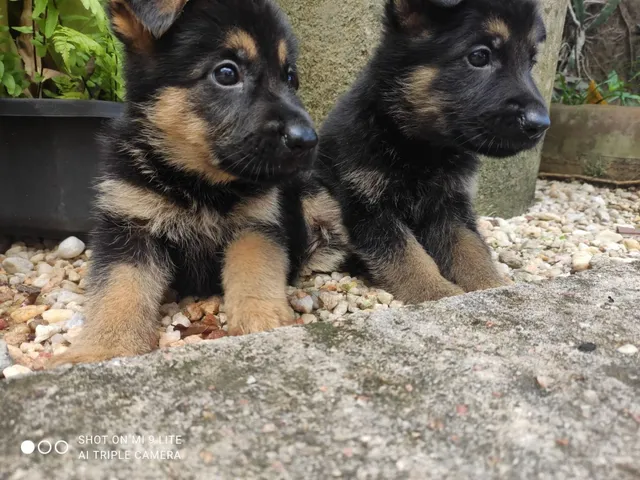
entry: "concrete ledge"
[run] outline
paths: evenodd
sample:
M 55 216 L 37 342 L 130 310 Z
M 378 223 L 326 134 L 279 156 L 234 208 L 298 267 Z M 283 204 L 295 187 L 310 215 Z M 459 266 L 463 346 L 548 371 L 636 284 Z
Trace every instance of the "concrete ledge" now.
M 354 317 L 349 325 L 339 328 L 326 324 L 284 329 L 267 334 L 228 339 L 96 366 L 83 366 L 0 382 L 2 409 L 0 420 L 0 471 L 6 479 L 99 478 L 371 478 L 637 478 L 640 474 L 640 356 L 630 345 L 640 346 L 640 263 L 611 265 L 542 285 L 525 285 L 469 295 L 402 310 Z M 22 440 L 44 440 L 69 442 L 68 454 L 21 454 Z M 135 460 L 136 453 L 160 450 L 178 452 L 180 460 Z M 182 444 L 178 444 L 149 445 L 149 436 L 180 435 Z M 79 435 L 108 435 L 107 445 L 79 445 Z M 116 451 L 112 460 L 95 460 L 93 451 Z M 132 445 L 132 436 L 145 436 L 145 445 Z M 112 435 L 127 437 L 127 444 L 114 444 Z M 83 450 L 89 452 L 86 460 L 78 457 Z

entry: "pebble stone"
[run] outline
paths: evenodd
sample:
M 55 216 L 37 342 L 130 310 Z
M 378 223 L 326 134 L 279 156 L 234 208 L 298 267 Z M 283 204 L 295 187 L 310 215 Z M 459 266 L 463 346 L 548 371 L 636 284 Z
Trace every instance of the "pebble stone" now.
M 34 343 L 41 343 L 59 333 L 62 332 L 62 327 L 58 325 L 38 325 L 35 330 L 35 335 Z
M 313 301 L 312 297 L 308 295 L 305 295 L 300 298 L 296 296 L 290 299 L 290 304 L 295 311 L 300 313 L 307 314 L 311 313 L 313 310 Z
M 4 370 L 6 368 L 10 367 L 13 363 L 13 359 L 11 358 L 9 350 L 7 344 L 4 340 L 0 339 L 0 370 Z
M 46 305 L 29 305 L 20 308 L 14 311 L 10 316 L 13 321 L 17 323 L 24 323 L 34 318 L 39 315 L 43 314 L 48 308 Z
M 509 219 L 483 217 L 478 220 L 478 229 L 490 246 L 499 272 L 517 282 L 540 282 L 581 272 L 593 267 L 606 258 L 622 262 L 640 260 L 640 237 L 618 234 L 617 226 L 640 228 L 640 190 L 599 188 L 588 184 L 538 181 L 534 204 L 526 214 Z M 45 357 L 62 353 L 76 341 L 85 324 L 86 276 L 92 253 L 78 238 L 70 237 L 59 245 L 45 240 L 42 245 L 15 243 L 0 251 L 0 334 L 15 365 L 9 367 L 9 376 L 43 369 Z M 339 327 L 351 313 L 403 307 L 403 302 L 396 301 L 392 295 L 342 271 L 305 276 L 287 290 L 287 297 L 298 324 L 330 322 Z M 164 348 L 215 340 L 229 335 L 223 298 L 198 299 L 169 296 L 160 309 L 158 320 L 159 345 Z M 636 355 L 638 346 L 629 344 L 618 347 L 618 353 Z M 580 352 L 592 352 L 596 344 L 584 343 L 576 346 Z M 551 384 L 542 376 L 542 384 Z
M 32 372 L 30 368 L 20 365 L 13 365 L 2 370 L 4 377 L 8 379 L 9 378 L 15 377 L 28 374 Z
M 617 351 L 623 354 L 628 355 L 633 355 L 637 353 L 639 348 L 634 345 L 630 344 L 625 344 L 617 349 Z
M 72 318 L 74 314 L 74 310 L 64 309 L 50 309 L 42 313 L 42 318 L 50 323 L 56 323 L 68 320 Z
M 34 266 L 29 260 L 19 257 L 8 257 L 2 261 L 2 266 L 7 274 L 29 274 L 33 270 Z
M 70 259 L 75 258 L 82 254 L 85 249 L 85 243 L 76 237 L 72 236 L 61 242 L 58 248 L 57 252 L 59 257 L 65 259 Z
M 572 257 L 572 267 L 575 272 L 579 272 L 587 270 L 590 266 L 593 255 L 585 251 L 581 251 L 576 253 Z

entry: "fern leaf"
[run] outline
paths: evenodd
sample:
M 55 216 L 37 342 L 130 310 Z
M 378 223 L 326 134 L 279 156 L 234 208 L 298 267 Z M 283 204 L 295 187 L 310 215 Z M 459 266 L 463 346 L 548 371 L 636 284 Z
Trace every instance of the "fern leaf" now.
M 101 0 L 81 0 L 83 7 L 94 15 L 98 25 L 104 24 L 106 21 L 106 14 L 104 6 Z

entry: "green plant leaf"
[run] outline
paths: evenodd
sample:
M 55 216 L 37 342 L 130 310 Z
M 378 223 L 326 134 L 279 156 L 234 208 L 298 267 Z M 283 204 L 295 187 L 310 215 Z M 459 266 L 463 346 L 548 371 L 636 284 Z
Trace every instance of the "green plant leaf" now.
M 576 17 L 578 21 L 581 25 L 584 25 L 586 14 L 586 9 L 585 5 L 584 0 L 572 0 L 573 2 L 573 8 L 576 15 Z
M 59 98 L 68 99 L 87 99 L 88 95 L 86 93 L 82 92 L 76 92 L 70 91 L 72 92 L 65 92 L 60 95 Z
M 49 2 L 49 0 L 34 0 L 33 10 L 32 15 L 32 17 L 34 20 L 39 18 L 46 10 Z
M 14 30 L 24 34 L 32 34 L 33 32 L 33 31 L 32 27 L 22 26 L 18 27 L 10 27 Z
M 624 85 L 620 80 L 619 76 L 615 70 L 609 73 L 607 80 L 603 83 L 608 86 L 610 90 L 618 90 L 624 87 Z
M 44 31 L 45 37 L 49 38 L 53 35 L 55 30 L 58 25 L 59 15 L 59 11 L 52 4 L 47 11 L 47 16 Z
M 5 70 L 4 63 L 2 62 L 0 62 L 0 78 L 2 78 L 4 74 Z
M 5 72 L 2 78 L 2 83 L 6 88 L 9 93 L 12 94 L 16 84 L 15 80 L 12 75 L 8 72 Z
M 47 5 L 49 2 L 49 0 L 33 0 L 33 10 L 31 13 L 31 17 L 34 21 L 41 17 L 43 13 L 47 10 Z
M 31 42 L 34 46 L 36 50 L 36 55 L 41 58 L 45 57 L 47 53 L 47 48 L 45 44 L 41 41 L 38 40 L 32 37 Z
M 609 0 L 605 6 L 602 9 L 599 14 L 595 19 L 589 26 L 588 29 L 592 30 L 596 29 L 602 25 L 607 22 L 618 6 L 621 2 L 621 0 Z

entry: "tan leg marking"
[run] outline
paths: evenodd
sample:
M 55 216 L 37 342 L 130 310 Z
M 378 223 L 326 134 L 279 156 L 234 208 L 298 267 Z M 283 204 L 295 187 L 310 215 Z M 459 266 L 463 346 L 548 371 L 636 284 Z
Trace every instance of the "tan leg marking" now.
M 146 353 L 155 348 L 157 340 L 156 328 L 158 309 L 169 280 L 167 274 L 159 269 L 121 264 L 111 268 L 108 280 L 90 296 L 87 312 L 87 323 L 80 336 L 67 352 L 52 359 L 52 366 L 69 363 L 97 362 L 120 356 L 130 356 Z
M 229 245 L 226 252 L 222 276 L 225 296 L 225 307 L 227 312 L 230 334 L 235 335 L 252 333 L 270 330 L 293 322 L 293 316 L 286 297 L 286 289 L 288 266 L 287 253 L 279 246 L 262 234 L 255 232 L 245 232 Z
M 398 299 L 408 303 L 419 303 L 462 294 L 464 291 L 443 277 L 435 261 L 431 258 L 413 235 L 409 233 L 405 249 L 398 255 L 383 262 L 379 262 L 373 273 L 378 278 L 382 279 L 384 287 Z
M 507 285 L 512 282 L 499 274 L 492 259 L 488 248 L 479 235 L 466 228 L 463 227 L 456 230 L 453 251 L 453 258 L 452 275 L 455 282 L 467 292 L 495 288 Z

